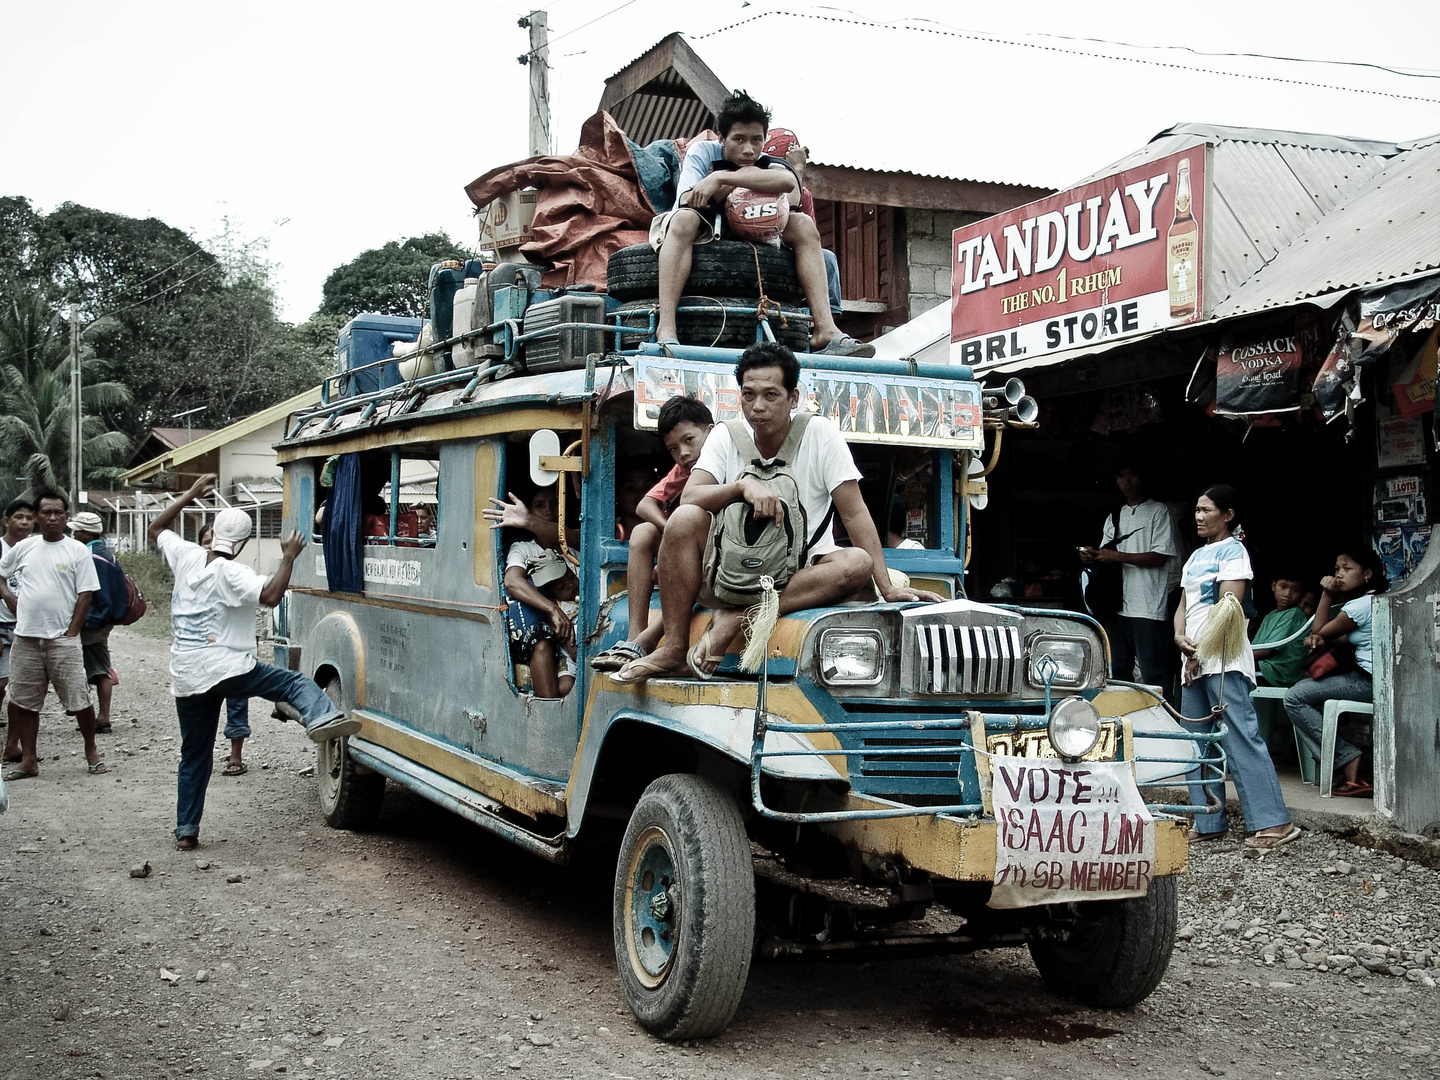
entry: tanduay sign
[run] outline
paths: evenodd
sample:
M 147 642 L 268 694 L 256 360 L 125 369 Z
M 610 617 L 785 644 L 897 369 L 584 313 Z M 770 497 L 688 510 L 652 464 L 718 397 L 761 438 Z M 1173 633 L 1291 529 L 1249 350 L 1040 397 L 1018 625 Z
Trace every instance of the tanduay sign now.
M 1203 313 L 1202 274 L 1206 145 L 1201 141 L 1184 150 L 955 230 L 952 247 L 952 362 L 973 366 L 1064 351 L 1193 321 Z

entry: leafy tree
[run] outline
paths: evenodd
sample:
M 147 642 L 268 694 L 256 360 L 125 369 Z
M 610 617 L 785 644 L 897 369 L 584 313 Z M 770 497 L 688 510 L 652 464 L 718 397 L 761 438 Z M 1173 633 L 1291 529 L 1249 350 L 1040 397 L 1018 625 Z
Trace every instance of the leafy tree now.
M 342 325 L 360 311 L 400 316 L 425 317 L 429 310 L 428 276 L 433 263 L 449 259 L 464 260 L 475 256 L 443 233 L 432 233 L 398 242 L 392 241 L 379 248 L 368 250 L 331 272 L 323 285 L 323 299 L 317 313 L 339 318 Z
M 71 364 L 68 348 L 68 326 L 53 313 L 40 292 L 11 293 L 0 315 L 0 353 L 9 358 L 0 365 L 0 386 L 4 395 L 4 414 L 0 416 L 0 457 L 9 467 L 6 476 L 22 476 L 31 487 L 42 485 L 67 488 L 72 412 Z M 130 392 L 120 383 L 98 380 L 98 361 L 81 355 L 84 413 L 81 454 L 87 470 L 82 480 L 113 477 L 115 464 L 128 449 L 131 441 L 124 433 L 109 430 L 99 411 L 127 403 Z

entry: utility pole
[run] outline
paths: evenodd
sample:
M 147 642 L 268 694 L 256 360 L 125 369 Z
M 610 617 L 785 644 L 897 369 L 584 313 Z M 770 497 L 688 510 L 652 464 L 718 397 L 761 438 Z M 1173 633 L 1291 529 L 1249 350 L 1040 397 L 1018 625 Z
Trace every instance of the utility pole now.
M 529 68 L 529 156 L 550 154 L 550 108 L 548 86 L 548 14 L 541 9 L 519 19 L 518 25 L 529 30 L 529 51 L 517 59 Z
M 72 404 L 70 450 L 70 496 L 75 505 L 74 509 L 78 512 L 82 477 L 82 456 L 83 406 L 81 400 L 81 382 L 79 310 L 78 304 L 70 303 L 69 308 L 71 367 L 71 390 Z

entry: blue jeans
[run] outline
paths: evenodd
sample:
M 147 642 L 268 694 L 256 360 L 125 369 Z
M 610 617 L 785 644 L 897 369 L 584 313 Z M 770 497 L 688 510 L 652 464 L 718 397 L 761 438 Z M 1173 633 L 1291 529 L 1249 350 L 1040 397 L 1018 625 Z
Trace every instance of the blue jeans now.
M 842 313 L 841 300 L 841 287 L 840 270 L 837 256 L 832 250 L 822 248 L 822 254 L 826 270 L 829 299 L 832 314 L 837 316 Z
M 1291 687 L 1286 693 L 1283 702 L 1287 714 L 1296 730 L 1307 736 L 1318 752 L 1322 742 L 1324 702 L 1335 699 L 1366 702 L 1373 702 L 1373 683 L 1370 674 L 1359 669 L 1331 675 L 1321 680 L 1305 679 Z M 1338 768 L 1361 756 L 1361 750 L 1336 734 L 1334 766 Z
M 213 749 L 218 728 L 221 703 L 228 699 L 259 697 L 272 701 L 286 701 L 297 709 L 307 730 L 319 723 L 343 715 L 314 681 L 300 673 L 258 662 L 249 672 L 226 679 L 201 694 L 175 698 L 182 739 L 178 783 L 176 839 L 198 835 L 208 782 L 212 773 Z
M 251 735 L 251 730 L 248 719 L 249 698 L 237 698 L 226 699 L 226 722 L 223 734 L 226 739 L 248 739 Z
M 1143 683 L 1160 687 L 1165 694 L 1170 694 L 1174 673 L 1169 666 L 1169 646 L 1173 638 L 1173 627 L 1166 621 L 1120 615 L 1107 621 L 1106 628 L 1112 650 L 1112 677 L 1118 680 L 1132 681 L 1137 658 Z
M 1246 829 L 1252 832 L 1290 823 L 1291 818 L 1283 799 L 1277 775 L 1259 731 L 1257 718 L 1249 694 L 1253 687 L 1249 680 L 1233 671 L 1224 677 L 1225 720 L 1227 731 L 1222 743 L 1228 762 L 1228 771 L 1235 784 Z M 1193 783 L 1189 784 L 1190 802 L 1204 805 L 1207 790 L 1223 808 L 1215 813 L 1196 815 L 1194 829 L 1201 834 L 1226 832 L 1229 828 L 1228 816 L 1224 810 L 1225 789 L 1219 780 L 1209 784 Z M 1182 690 L 1182 713 L 1190 717 L 1209 715 L 1219 699 L 1221 677 L 1207 674 Z M 1213 730 L 1212 721 L 1185 724 L 1188 730 L 1199 732 Z

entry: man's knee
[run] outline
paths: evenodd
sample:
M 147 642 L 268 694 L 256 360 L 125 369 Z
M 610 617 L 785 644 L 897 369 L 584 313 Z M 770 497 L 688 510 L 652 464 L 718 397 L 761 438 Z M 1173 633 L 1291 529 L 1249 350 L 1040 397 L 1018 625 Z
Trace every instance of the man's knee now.
M 630 549 L 632 553 L 637 550 L 648 550 L 652 552 L 658 548 L 661 537 L 661 530 L 649 521 L 638 524 L 632 531 L 629 538 Z
M 792 247 L 797 247 L 803 244 L 813 244 L 818 247 L 820 243 L 820 234 L 814 221 L 807 215 L 798 211 L 792 211 L 787 220 L 786 225 L 782 233 L 782 240 Z
M 659 250 L 662 259 L 667 251 L 675 252 L 673 245 L 692 245 L 698 236 L 704 222 L 698 212 L 674 212 L 666 227 L 665 236 Z
M 873 561 L 869 553 L 859 548 L 847 548 L 836 553 L 838 557 L 836 561 L 844 576 L 844 582 L 850 588 L 857 588 L 873 576 Z
M 710 522 L 710 514 L 701 507 L 693 505 L 681 505 L 675 510 L 667 521 L 662 540 L 662 546 L 667 548 L 694 542 L 697 538 L 708 534 Z

